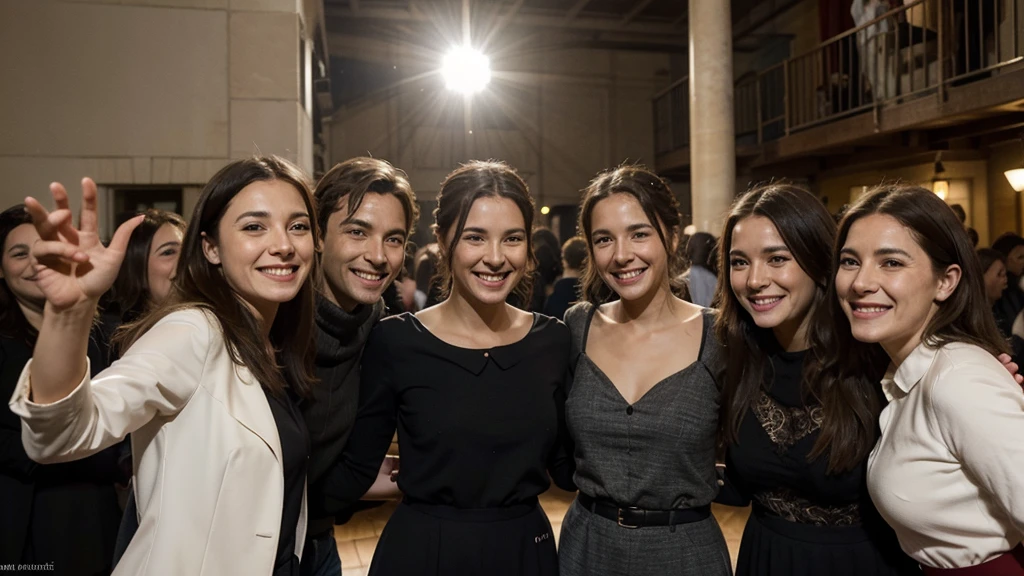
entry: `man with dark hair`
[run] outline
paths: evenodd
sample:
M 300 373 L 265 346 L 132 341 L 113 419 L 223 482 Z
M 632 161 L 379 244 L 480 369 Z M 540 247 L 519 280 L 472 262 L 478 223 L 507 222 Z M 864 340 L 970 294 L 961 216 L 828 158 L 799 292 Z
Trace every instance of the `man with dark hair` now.
M 563 272 L 561 278 L 555 282 L 553 289 L 544 306 L 543 313 L 562 320 L 567 309 L 579 299 L 579 292 L 580 280 L 588 254 L 586 241 L 582 237 L 576 236 L 566 241 L 561 247 Z
M 314 388 L 314 398 L 300 404 L 310 434 L 311 450 L 307 473 L 308 497 L 308 528 L 300 573 L 310 576 L 339 576 L 341 565 L 334 536 L 335 519 L 352 513 L 344 505 L 323 495 L 320 481 L 341 454 L 355 420 L 359 387 L 359 361 L 363 348 L 373 326 L 386 313 L 382 293 L 398 276 L 405 263 L 407 241 L 418 216 L 416 199 L 404 172 L 379 159 L 357 157 L 336 165 L 322 177 L 314 193 L 323 248 L 321 259 L 323 282 L 316 309 L 316 369 L 320 384 Z

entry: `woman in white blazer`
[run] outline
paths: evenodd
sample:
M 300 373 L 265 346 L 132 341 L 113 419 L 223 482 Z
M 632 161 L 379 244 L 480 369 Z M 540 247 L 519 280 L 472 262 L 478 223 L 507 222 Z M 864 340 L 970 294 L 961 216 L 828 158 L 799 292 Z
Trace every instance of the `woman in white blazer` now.
M 930 191 L 916 186 L 883 185 L 868 193 L 849 209 L 839 227 L 835 254 L 834 309 L 836 346 L 843 351 L 840 365 L 852 375 L 861 374 L 879 358 L 890 363 L 880 385 L 889 402 L 879 416 L 880 436 L 868 462 L 867 483 L 874 504 L 896 533 L 903 550 L 921 564 L 926 575 L 973 576 L 1024 576 L 1024 394 L 994 355 L 1008 348 L 996 326 L 983 289 L 983 270 L 964 229 L 952 211 Z
M 107 249 L 97 239 L 96 185 L 84 179 L 80 229 L 73 228 L 66 191 L 58 184 L 50 185 L 58 209 L 49 213 L 33 198 L 26 201 L 41 239 L 32 250 L 41 265 L 37 280 L 48 301 L 32 360 L 25 369 L 9 405 L 22 419 L 23 442 L 30 457 L 44 463 L 70 461 L 91 455 L 131 434 L 139 527 L 114 574 L 243 576 L 296 574 L 305 534 L 305 471 L 309 437 L 294 402 L 313 385 L 312 354 L 313 291 L 310 276 L 314 269 L 317 233 L 310 191 L 299 169 L 276 156 L 234 161 L 215 175 L 203 191 L 186 232 L 172 293 L 164 304 L 125 328 L 118 337 L 127 348 L 119 361 L 90 380 L 84 347 L 98 299 L 114 281 L 136 218 L 119 227 Z

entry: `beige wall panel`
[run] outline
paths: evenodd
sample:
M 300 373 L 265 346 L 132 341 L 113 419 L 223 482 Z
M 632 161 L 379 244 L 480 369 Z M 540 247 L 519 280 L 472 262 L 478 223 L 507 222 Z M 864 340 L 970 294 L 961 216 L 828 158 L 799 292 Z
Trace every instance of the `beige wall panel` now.
M 171 159 L 167 158 L 154 158 L 152 161 L 152 182 L 155 184 L 163 184 L 171 182 L 170 176 L 171 172 Z
M 150 184 L 153 182 L 152 177 L 152 159 L 147 157 L 145 158 L 132 158 L 132 170 L 134 178 L 134 182 L 137 184 Z
M 34 157 L 0 157 L 0 174 L 4 174 L 4 186 L 0 187 L 0 207 L 4 208 L 23 201 L 26 196 L 32 196 L 38 199 L 46 206 L 52 206 L 52 201 L 47 185 L 54 181 L 61 182 L 67 188 L 73 209 L 77 212 L 80 196 L 80 180 L 86 176 L 99 180 L 100 164 L 98 159 L 50 158 Z
M 235 12 L 230 17 L 230 86 L 232 98 L 263 99 L 299 99 L 299 20 L 295 14 L 267 12 Z
M 474 134 L 475 138 L 475 156 L 480 159 L 495 159 L 504 161 L 522 172 L 536 173 L 540 168 L 539 150 L 535 150 L 531 143 L 523 132 L 516 130 L 475 130 Z
M 4 138 L 0 139 L 0 155 L 109 156 L 223 156 L 227 150 L 227 19 L 226 12 L 214 10 L 187 10 L 111 5 L 62 3 L 40 0 L 31 2 L 5 2 L 0 5 L 0 19 L 19 22 L 0 34 L 0 67 L 6 89 L 0 92 L 0 126 L 4 126 Z
M 1014 191 L 1005 177 L 1004 172 L 1011 169 L 1024 167 L 1024 156 L 1020 142 L 1014 141 L 991 149 L 988 165 L 989 198 L 991 239 L 993 240 L 1006 231 L 1020 233 L 1021 211 L 1020 193 Z
M 599 171 L 608 167 L 609 147 L 609 120 L 607 91 L 603 89 L 579 89 L 567 87 L 544 88 L 542 105 L 543 123 L 543 135 L 542 148 L 543 170 L 541 176 L 548 202 L 552 204 L 571 203 L 578 201 L 578 191 Z
M 209 9 L 227 9 L 229 0 L 59 0 L 68 3 L 121 5 L 132 6 L 155 7 L 186 8 Z
M 610 53 L 604 50 L 592 50 L 580 49 L 559 51 L 545 54 L 543 58 L 537 58 L 534 70 L 555 74 L 562 73 L 591 76 L 600 75 L 607 76 L 612 73 L 613 69 Z
M 613 154 L 611 160 L 613 164 L 621 163 L 627 159 L 631 162 L 642 162 L 652 169 L 654 165 L 653 113 L 649 90 L 635 89 L 621 89 L 616 92 L 615 104 L 616 122 L 615 137 L 611 143 Z
M 232 132 L 231 137 L 231 158 L 242 158 L 257 154 L 275 154 L 297 162 L 299 153 L 298 136 L 298 111 L 299 105 L 297 101 L 247 100 L 233 100 L 231 107 Z
M 332 163 L 336 163 L 352 157 L 370 155 L 376 157 L 386 157 L 389 145 L 388 120 L 388 102 L 380 102 L 354 111 L 344 110 L 336 113 L 330 126 L 332 157 Z
M 283 12 L 295 13 L 299 12 L 301 3 L 297 0 L 230 0 L 230 9 L 234 11 L 260 11 Z

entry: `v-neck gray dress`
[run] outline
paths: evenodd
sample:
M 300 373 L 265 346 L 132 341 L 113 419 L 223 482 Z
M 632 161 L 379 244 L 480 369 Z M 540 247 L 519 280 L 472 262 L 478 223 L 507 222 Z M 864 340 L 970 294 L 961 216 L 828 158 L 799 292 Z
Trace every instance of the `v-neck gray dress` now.
M 585 353 L 587 336 L 596 308 L 585 301 L 571 308 L 564 317 L 572 335 L 571 365 L 573 381 L 566 405 L 567 424 L 575 445 L 576 472 L 574 479 L 581 492 L 593 498 L 610 500 L 622 507 L 632 506 L 653 510 L 707 506 L 719 492 L 714 462 L 719 405 L 719 390 L 712 372 L 720 363 L 721 351 L 712 332 L 713 311 L 704 312 L 701 348 L 696 362 L 663 380 L 630 406 L 611 381 Z M 559 546 L 560 575 L 565 576 L 644 576 L 679 575 L 710 576 L 731 574 L 731 563 L 726 543 L 714 517 L 673 527 L 655 526 L 632 529 L 595 514 L 574 501 L 563 521 Z

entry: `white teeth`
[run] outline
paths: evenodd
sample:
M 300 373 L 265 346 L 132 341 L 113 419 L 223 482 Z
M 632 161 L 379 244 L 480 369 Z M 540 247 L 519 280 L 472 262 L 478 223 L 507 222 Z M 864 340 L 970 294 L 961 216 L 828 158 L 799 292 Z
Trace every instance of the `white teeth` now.
M 781 300 L 783 297 L 770 297 L 768 298 L 754 298 L 753 300 L 755 304 L 760 305 L 765 305 L 772 304 Z
M 293 272 L 293 268 L 264 268 L 260 270 L 266 274 L 280 276 L 287 276 Z
M 479 274 L 478 272 L 478 276 L 485 281 L 490 282 L 498 282 L 504 279 L 506 275 L 499 275 Z
M 370 274 L 359 271 L 353 271 L 354 274 L 363 279 L 371 281 L 378 281 L 382 279 L 383 275 L 375 274 Z
M 615 274 L 618 279 L 629 279 L 634 278 L 638 276 L 644 272 L 644 268 L 639 270 L 636 270 L 624 273 Z
M 883 312 L 888 309 L 884 307 L 857 307 L 857 310 L 862 312 L 871 313 Z

